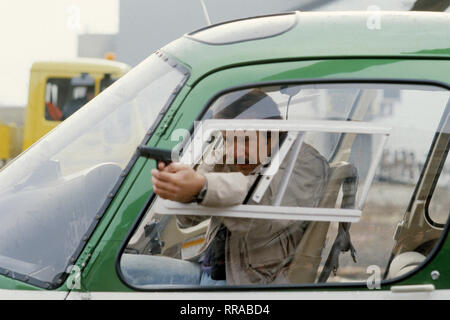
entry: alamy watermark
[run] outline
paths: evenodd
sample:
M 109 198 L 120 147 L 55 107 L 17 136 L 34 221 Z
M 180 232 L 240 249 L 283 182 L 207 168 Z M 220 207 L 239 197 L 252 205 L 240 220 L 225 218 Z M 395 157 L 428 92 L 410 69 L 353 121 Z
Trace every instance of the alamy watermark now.
M 81 270 L 79 266 L 75 265 L 72 265 L 67 267 L 66 272 L 70 274 L 69 275 L 66 281 L 67 288 L 70 290 L 74 289 L 79 290 L 81 289 Z
M 71 5 L 66 7 L 67 18 L 66 21 L 66 27 L 70 30 L 77 32 L 81 32 L 81 10 L 79 6 L 75 5 Z
M 381 289 L 381 270 L 379 266 L 375 265 L 371 265 L 367 267 L 366 273 L 371 275 L 367 278 L 366 282 L 367 288 L 371 290 L 376 289 Z
M 372 5 L 367 8 L 367 11 L 371 12 L 366 22 L 366 25 L 369 30 L 380 30 L 381 28 L 381 16 L 380 11 L 381 13 L 381 8 L 375 5 Z

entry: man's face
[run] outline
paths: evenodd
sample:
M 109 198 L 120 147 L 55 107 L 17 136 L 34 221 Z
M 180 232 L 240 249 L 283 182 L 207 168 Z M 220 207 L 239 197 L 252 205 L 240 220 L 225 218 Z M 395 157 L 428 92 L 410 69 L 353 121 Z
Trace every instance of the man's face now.
M 222 131 L 222 135 L 224 140 L 225 163 L 233 165 L 236 169 L 244 174 L 248 175 L 270 155 L 271 145 L 271 139 L 268 139 L 266 132 L 250 130 L 229 130 L 227 131 Z

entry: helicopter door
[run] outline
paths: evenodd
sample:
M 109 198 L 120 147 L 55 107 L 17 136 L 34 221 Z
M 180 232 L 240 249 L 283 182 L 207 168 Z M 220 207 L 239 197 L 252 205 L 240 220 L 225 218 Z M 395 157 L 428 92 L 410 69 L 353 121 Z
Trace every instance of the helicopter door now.
M 448 112 L 445 106 L 449 99 L 448 91 L 430 86 L 413 84 L 339 83 L 272 85 L 240 89 L 217 96 L 203 113 L 201 125 L 194 128 L 192 138 L 187 130 L 185 141 L 175 147 L 182 151 L 181 160 L 199 170 L 200 161 L 208 162 L 213 152 L 216 160 L 222 159 L 220 146 L 226 146 L 229 141 L 226 130 L 237 134 L 234 140 L 237 147 L 240 137 L 250 145 L 255 132 L 270 132 L 272 136 L 284 137 L 276 153 L 278 161 L 261 162 L 258 173 L 259 181 L 255 181 L 247 194 L 235 196 L 244 201 L 227 206 L 211 206 L 204 204 L 183 204 L 155 198 L 144 218 L 147 223 L 139 226 L 136 232 L 144 236 L 132 239 L 142 239 L 141 248 L 148 248 L 152 241 L 160 248 L 152 253 L 124 252 L 129 255 L 152 256 L 159 255 L 186 261 L 194 257 L 205 242 L 213 221 L 249 221 L 260 227 L 260 232 L 246 232 L 246 239 L 253 242 L 242 247 L 249 266 L 245 280 L 252 281 L 259 277 L 265 286 L 271 286 L 270 280 L 277 277 L 264 257 L 287 259 L 277 255 L 280 251 L 265 255 L 264 251 L 271 246 L 257 244 L 273 221 L 289 221 L 293 228 L 307 238 L 320 229 L 322 237 L 316 238 L 315 255 L 311 261 L 306 261 L 304 252 L 308 252 L 308 242 L 296 241 L 297 249 L 304 253 L 298 254 L 282 241 L 289 255 L 288 261 L 314 264 L 315 271 L 305 280 L 290 274 L 291 268 L 281 268 L 292 285 L 301 283 L 313 286 L 318 282 L 340 233 L 340 223 L 352 223 L 349 233 L 353 247 L 356 251 L 356 259 L 347 252 L 338 256 L 339 269 L 332 268 L 326 283 L 343 284 L 357 281 L 361 287 L 367 288 L 371 270 L 375 270 L 376 283 L 380 283 L 392 250 L 395 227 L 408 208 L 408 201 L 413 193 L 423 168 L 442 168 L 440 177 L 435 183 L 426 182 L 445 195 L 446 189 L 446 170 L 442 160 L 445 153 L 445 134 L 439 139 L 434 137 L 435 128 L 446 131 L 443 118 Z M 304 146 L 311 146 L 321 163 L 327 163 L 327 179 L 311 179 L 311 184 L 300 192 L 290 193 L 296 187 L 303 188 L 307 180 L 298 178 L 303 172 L 290 167 L 294 159 L 304 156 Z M 307 197 L 316 202 L 306 205 L 281 202 L 276 198 L 290 197 L 298 199 L 320 185 L 321 191 Z M 157 238 L 146 238 L 144 226 L 153 221 L 156 225 L 166 217 L 170 217 Z M 238 108 L 249 94 L 259 95 L 255 102 L 243 110 Z M 437 143 L 440 154 L 426 160 L 427 148 Z M 429 208 L 443 207 L 442 196 L 432 196 Z M 174 285 L 174 283 L 150 283 L 138 287 L 157 290 L 159 285 Z M 190 227 L 179 224 L 183 217 L 196 217 Z M 276 105 L 278 115 L 269 113 L 267 104 Z M 424 102 L 430 107 L 434 112 L 423 111 Z M 284 239 L 290 239 L 299 233 L 289 233 Z M 253 118 L 262 110 L 261 120 Z M 226 190 L 238 189 L 238 183 Z M 186 240 L 194 250 L 187 250 Z M 229 108 L 239 110 L 235 116 Z M 255 256 L 249 251 L 262 253 Z

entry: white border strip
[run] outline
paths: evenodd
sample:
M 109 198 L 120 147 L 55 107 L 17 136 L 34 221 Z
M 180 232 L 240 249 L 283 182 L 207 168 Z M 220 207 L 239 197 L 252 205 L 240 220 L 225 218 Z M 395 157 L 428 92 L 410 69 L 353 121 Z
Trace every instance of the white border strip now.
M 270 302 L 266 303 L 263 300 L 367 300 L 413 300 L 417 299 L 424 300 L 446 300 L 450 299 L 450 290 L 437 290 L 430 292 L 399 293 L 388 290 L 363 290 L 357 289 L 335 290 L 323 289 L 306 290 L 302 291 L 298 290 L 284 291 L 267 290 L 239 291 L 239 289 L 227 291 L 205 291 L 201 292 L 197 291 L 177 292 L 91 292 L 87 293 L 71 292 L 67 299 L 72 300 L 81 300 L 85 299 L 100 300 L 126 300 L 130 299 L 137 300 L 238 300 L 251 300 L 257 304 L 270 305 Z M 233 302 L 228 303 L 233 305 Z
M 0 300 L 65 300 L 69 293 L 65 291 L 59 291 L 37 290 L 14 290 L 0 289 Z

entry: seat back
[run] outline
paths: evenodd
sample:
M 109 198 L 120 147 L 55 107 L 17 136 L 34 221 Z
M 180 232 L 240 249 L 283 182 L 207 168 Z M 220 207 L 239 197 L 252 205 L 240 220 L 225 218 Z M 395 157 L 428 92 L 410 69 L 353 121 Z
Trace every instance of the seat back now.
M 290 283 L 311 283 L 315 282 L 319 266 L 322 259 L 321 255 L 325 244 L 330 222 L 314 221 L 309 224 L 297 248 L 292 262 L 289 268 L 288 277 Z M 326 189 L 323 197 L 320 203 L 320 207 L 327 208 L 332 208 L 336 207 L 339 193 L 345 179 L 353 176 L 354 172 L 354 166 L 347 162 L 341 161 L 330 165 L 330 169 Z
M 407 273 L 408 272 L 414 270 L 419 264 L 423 262 L 426 258 L 425 256 L 417 252 L 413 251 L 407 251 L 409 252 L 404 252 L 395 257 L 391 263 L 388 276 L 386 277 L 389 279 L 395 278 Z

